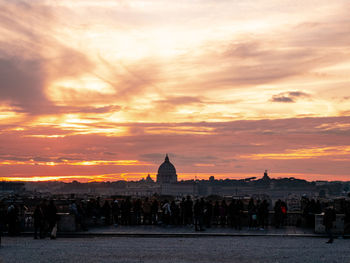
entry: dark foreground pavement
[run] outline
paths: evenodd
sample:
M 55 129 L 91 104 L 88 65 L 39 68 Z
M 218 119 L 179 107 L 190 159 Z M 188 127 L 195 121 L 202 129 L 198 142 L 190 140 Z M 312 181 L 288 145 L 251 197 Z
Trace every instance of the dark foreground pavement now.
M 43 240 L 34 240 L 28 237 L 4 237 L 2 246 L 0 250 L 0 263 L 17 262 L 35 263 L 42 262 L 81 262 L 85 263 L 94 262 L 143 262 L 147 263 L 170 262 L 200 262 L 204 263 L 209 262 L 281 262 L 285 263 L 292 262 L 350 262 L 350 255 L 349 251 L 350 239 L 336 239 L 333 244 L 326 244 L 326 238 L 306 238 L 271 236 L 251 236 L 239 237 L 233 237 L 179 238 L 173 238 L 105 237 L 83 238 L 61 238 L 54 240 L 47 239 Z
M 157 226 L 141 225 L 139 226 L 120 226 L 116 227 L 112 226 L 101 226 L 89 229 L 89 231 L 77 232 L 59 232 L 57 237 L 72 238 L 97 237 L 147 237 L 156 238 L 154 237 L 163 238 L 178 238 L 212 237 L 224 237 L 247 236 L 267 236 L 290 237 L 325 237 L 325 234 L 318 234 L 314 233 L 313 229 L 307 228 L 301 228 L 293 226 L 290 226 L 277 229 L 273 226 L 263 230 L 257 229 L 252 230 L 246 227 L 241 230 L 236 230 L 229 227 L 214 227 L 205 229 L 205 231 L 195 232 L 193 226 L 183 226 L 179 227 L 171 226 Z M 22 233 L 22 236 L 33 236 L 33 232 Z

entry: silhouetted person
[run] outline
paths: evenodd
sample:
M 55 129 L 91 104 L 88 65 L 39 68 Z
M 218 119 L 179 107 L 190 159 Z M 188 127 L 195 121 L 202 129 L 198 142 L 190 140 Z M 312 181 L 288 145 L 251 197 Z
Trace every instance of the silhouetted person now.
M 143 224 L 151 224 L 152 220 L 151 219 L 151 204 L 148 198 L 149 197 L 146 197 L 142 205 L 143 217 Z
M 1 246 L 1 237 L 3 234 L 3 228 L 5 224 L 6 216 L 6 212 L 4 204 L 0 199 L 0 248 Z
M 56 238 L 57 225 L 57 209 L 55 205 L 53 200 L 50 200 L 50 202 L 48 206 L 47 207 L 47 219 L 49 226 L 49 230 L 51 240 Z
M 350 233 L 350 202 L 346 202 L 344 212 L 344 234 L 346 234 Z
M 328 207 L 325 212 L 323 219 L 323 223 L 325 227 L 325 230 L 329 238 L 330 239 L 326 242 L 329 243 L 333 243 L 333 236 L 332 231 L 333 223 L 336 219 L 336 214 L 335 210 L 331 207 Z
M 304 220 L 306 221 L 306 226 L 314 228 L 314 215 L 312 214 L 311 201 L 307 198 L 306 197 L 302 199 L 302 208 Z
M 281 201 L 279 198 L 275 203 L 274 209 L 274 213 L 275 227 L 278 228 L 280 227 L 281 223 L 282 214 L 281 207 Z
M 112 213 L 114 226 L 118 226 L 119 222 L 120 209 L 119 205 L 118 200 L 114 199 L 112 205 Z
M 233 198 L 228 206 L 228 221 L 231 228 L 232 226 L 232 229 L 235 225 L 236 204 L 236 200 L 234 199 Z
M 162 218 L 163 224 L 168 225 L 169 225 L 170 222 L 171 212 L 170 204 L 169 204 L 168 200 L 165 200 L 163 205 L 162 208 Z
M 100 220 L 101 214 L 101 209 L 100 202 L 100 198 L 95 199 L 97 200 L 93 200 L 92 204 L 92 208 L 93 218 L 96 225 L 99 218 Z
M 287 212 L 288 210 L 286 202 L 282 201 L 281 204 L 281 223 L 280 221 L 281 226 L 283 226 L 287 224 Z
M 182 199 L 180 203 L 180 215 L 181 225 L 185 225 L 186 224 L 185 222 L 186 218 L 184 217 L 186 217 L 185 212 L 185 203 L 186 201 L 184 197 L 182 197 Z
M 122 212 L 123 224 L 126 225 L 130 225 L 131 223 L 131 205 L 132 207 L 129 196 L 128 196 L 124 202 L 123 201 L 122 208 Z
M 87 217 L 92 217 L 90 218 L 94 219 L 93 206 L 94 208 L 94 199 L 89 199 L 86 203 L 86 204 L 85 208 Z
M 18 218 L 19 218 L 18 222 L 19 230 L 24 229 L 26 225 L 25 218 L 27 217 L 25 216 L 27 211 L 29 210 L 27 206 L 24 204 L 20 204 L 19 208 L 18 212 L 19 210 Z
M 103 217 L 104 215 L 105 221 L 105 225 L 110 225 L 111 213 L 111 207 L 108 201 L 106 199 L 101 209 L 102 213 Z
M 212 203 L 211 201 L 207 201 L 205 204 L 204 213 L 204 222 L 207 228 L 210 228 L 211 226 L 213 208 Z
M 71 214 L 73 214 L 75 219 L 75 227 L 77 231 L 81 226 L 82 228 L 82 218 L 81 209 L 78 208 L 78 205 L 74 199 L 71 204 L 69 208 Z
M 241 230 L 242 228 L 241 224 L 242 220 L 243 213 L 244 207 L 242 200 L 238 200 L 236 203 L 237 209 L 236 219 L 237 227 L 236 229 Z
M 157 200 L 155 198 L 152 202 L 151 209 L 151 214 L 152 224 L 154 224 L 154 225 L 158 224 L 158 216 L 159 204 Z
M 226 225 L 227 213 L 228 208 L 225 200 L 222 200 L 220 208 L 220 223 L 223 228 Z
M 263 200 L 258 206 L 258 218 L 259 224 L 262 230 L 264 230 L 268 225 L 268 217 L 269 215 L 268 204 L 266 200 Z
M 85 209 L 86 209 L 84 205 L 84 202 L 82 201 L 77 204 L 77 208 L 79 216 L 80 216 L 79 221 L 78 223 L 83 231 L 87 231 L 88 229 L 86 224 L 85 221 L 87 214 Z
M 125 213 L 126 221 L 127 223 L 125 224 L 129 225 L 132 224 L 131 215 L 132 204 L 130 198 L 128 197 L 125 201 L 125 210 L 124 214 Z
M 253 198 L 251 198 L 248 204 L 248 208 L 249 224 L 249 229 L 254 228 L 254 230 L 257 226 L 257 209 Z
M 193 211 L 194 213 L 194 219 L 195 231 L 203 231 L 203 219 L 204 205 L 204 201 L 203 199 L 199 200 L 197 199 L 195 202 Z
M 190 196 L 187 196 L 185 203 L 185 225 L 192 224 L 193 224 L 193 203 Z
M 141 223 L 141 215 L 142 207 L 142 203 L 140 199 L 138 199 L 134 201 L 133 206 L 134 217 L 134 221 L 136 225 L 140 225 Z
M 42 202 L 41 209 L 42 207 L 42 211 L 44 215 L 43 228 L 44 236 L 46 239 L 47 233 L 48 235 L 49 225 L 49 213 L 47 201 L 45 198 Z
M 42 238 L 43 238 L 44 234 L 44 215 L 42 209 L 42 207 L 39 203 L 35 208 L 33 216 L 34 222 L 34 239 L 38 239 L 38 230 L 39 232 L 39 237 Z
M 220 219 L 220 206 L 218 201 L 215 201 L 214 207 L 213 210 L 213 217 L 216 225 L 219 225 Z
M 121 219 L 121 223 L 122 225 L 126 225 L 127 224 L 126 205 L 126 201 L 124 200 L 122 200 L 120 205 Z
M 8 208 L 7 211 L 7 215 L 8 229 L 8 233 L 10 236 L 14 236 L 16 234 L 17 224 L 17 215 L 18 211 L 17 208 L 13 202 Z
M 176 201 L 172 201 L 170 205 L 171 215 L 170 223 L 174 225 L 178 225 L 179 224 L 179 220 L 180 210 L 178 206 L 175 202 Z

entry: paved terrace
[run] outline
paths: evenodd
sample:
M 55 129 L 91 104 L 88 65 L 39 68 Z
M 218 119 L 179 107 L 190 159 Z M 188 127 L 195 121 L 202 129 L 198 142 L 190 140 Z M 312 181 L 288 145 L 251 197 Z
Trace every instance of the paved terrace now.
M 45 239 L 36 240 L 28 237 L 5 237 L 0 251 L 0 263 L 9 263 L 74 262 L 88 263 L 93 262 L 105 263 L 109 262 L 140 263 L 163 263 L 167 262 L 182 263 L 198 262 L 202 263 L 221 262 L 225 263 L 278 262 L 288 263 L 295 262 L 311 263 L 334 262 L 350 262 L 349 245 L 350 239 L 336 239 L 333 244 L 326 244 L 326 238 L 264 236 L 226 237 L 207 237 L 203 238 L 193 237 L 186 238 L 180 237 L 169 238 L 163 237 L 102 237 L 80 238 L 59 238 L 55 240 Z
M 184 263 L 199 262 L 203 263 L 216 262 L 238 263 L 253 262 L 281 262 L 285 263 L 294 262 L 350 262 L 350 256 L 349 252 L 350 239 L 338 238 L 331 244 L 326 244 L 327 238 L 321 234 L 315 234 L 313 230 L 291 226 L 277 229 L 273 227 L 263 230 L 250 230 L 246 227 L 239 231 L 231 228 L 214 226 L 202 232 L 195 232 L 192 226 L 149 226 L 142 225 L 138 226 L 103 226 L 95 227 L 83 232 L 61 232 L 56 240 L 45 239 L 33 240 L 33 232 L 26 232 L 22 237 L 3 237 L 0 252 L 0 263 L 24 262 L 28 263 L 49 262 L 128 262 L 148 263 L 169 262 Z
M 214 226 L 210 228 L 206 228 L 205 231 L 194 231 L 194 226 L 156 226 L 150 225 L 128 226 L 117 226 L 119 227 L 111 226 L 105 226 L 91 227 L 88 231 L 66 232 L 58 232 L 58 237 L 213 237 L 248 236 L 277 236 L 282 237 L 286 236 L 291 237 L 325 237 L 325 234 L 317 234 L 310 228 L 303 228 L 292 226 L 288 226 L 278 229 L 272 226 L 264 230 L 256 229 L 249 229 L 243 226 L 242 230 L 236 230 L 233 228 L 228 227 Z M 33 232 L 24 232 L 22 236 L 33 236 Z M 347 234 L 345 238 L 349 237 Z

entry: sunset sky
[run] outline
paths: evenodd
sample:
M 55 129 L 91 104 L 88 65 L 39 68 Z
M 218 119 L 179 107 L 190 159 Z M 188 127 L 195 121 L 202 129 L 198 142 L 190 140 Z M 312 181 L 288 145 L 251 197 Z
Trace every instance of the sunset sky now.
M 142 179 L 149 173 L 154 177 L 167 152 L 176 167 L 179 179 L 206 178 L 212 175 L 218 178 L 241 178 L 253 176 L 261 177 L 266 168 L 271 177 L 295 177 L 310 180 L 350 180 L 350 1 L 346 0 L 193 0 L 132 0 L 27 0 L 0 0 L 0 179 L 11 180 L 134 180 Z

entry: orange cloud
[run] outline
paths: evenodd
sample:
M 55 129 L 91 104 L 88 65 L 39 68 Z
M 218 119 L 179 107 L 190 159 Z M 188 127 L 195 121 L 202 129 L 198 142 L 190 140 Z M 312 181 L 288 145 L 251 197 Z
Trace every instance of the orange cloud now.
M 141 162 L 137 160 L 100 160 L 78 161 L 74 161 L 62 159 L 61 158 L 59 162 L 52 161 L 48 161 L 44 162 L 40 161 L 36 161 L 32 159 L 31 159 L 27 161 L 19 161 L 9 160 L 0 162 L 0 165 L 38 165 L 51 166 L 64 165 L 85 166 L 97 166 L 95 165 L 102 166 L 106 165 L 129 166 L 142 166 L 153 165 L 145 162 Z
M 272 159 L 280 160 L 299 159 L 308 159 L 324 157 L 330 157 L 330 159 L 336 159 L 340 156 L 344 156 L 343 160 L 350 160 L 350 146 L 339 146 L 335 147 L 311 148 L 305 148 L 293 150 L 288 150 L 284 152 L 280 153 L 263 153 L 259 154 L 243 155 L 239 158 L 245 158 L 253 160 Z
M 198 163 L 194 164 L 194 166 L 201 167 L 214 167 L 215 165 L 216 164 L 204 163 Z

